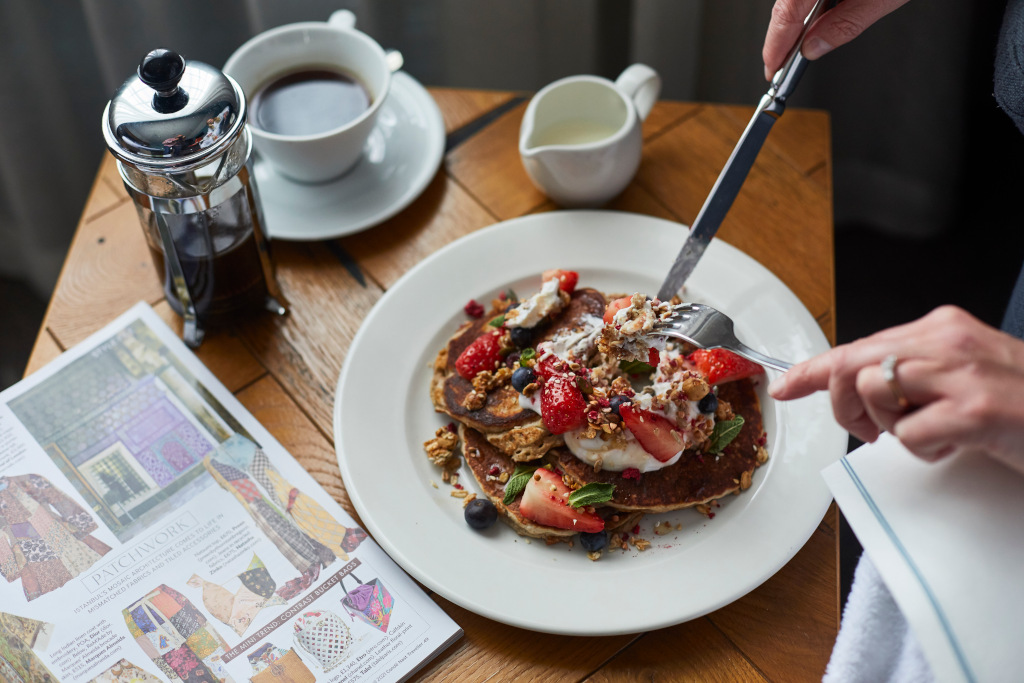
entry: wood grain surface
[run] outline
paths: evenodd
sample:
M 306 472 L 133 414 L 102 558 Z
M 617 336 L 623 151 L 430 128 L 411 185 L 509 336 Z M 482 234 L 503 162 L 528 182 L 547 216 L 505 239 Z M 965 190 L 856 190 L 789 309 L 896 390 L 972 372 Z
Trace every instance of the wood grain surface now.
M 557 208 L 529 182 L 517 154 L 518 131 L 529 94 L 479 90 L 432 89 L 443 116 L 451 147 L 435 177 L 417 201 L 382 225 L 342 239 L 308 243 L 276 242 L 272 247 L 279 281 L 290 310 L 286 316 L 261 315 L 232 328 L 211 331 L 197 355 L 348 512 L 355 514 L 340 476 L 333 446 L 332 415 L 335 385 L 351 341 L 368 311 L 409 268 L 451 241 L 501 220 Z M 771 579 L 741 599 L 702 618 L 649 633 L 599 638 L 552 636 L 510 627 L 467 611 L 436 594 L 431 597 L 465 629 L 464 637 L 424 667 L 415 680 L 686 681 L 820 681 L 839 625 L 836 513 L 834 505 L 802 550 Z M 824 111 L 791 110 L 776 124 L 720 232 L 720 238 L 750 254 L 782 279 L 810 310 L 831 342 L 835 334 L 830 123 Z M 181 322 L 164 299 L 135 211 L 124 190 L 112 159 L 107 155 L 102 161 L 26 371 L 32 372 L 143 299 L 180 334 Z M 644 124 L 644 159 L 633 183 L 607 207 L 688 223 L 693 220 L 753 109 L 700 103 L 658 102 Z M 657 600 L 656 587 L 622 586 L 605 596 L 610 609 L 643 609 L 644 600 Z

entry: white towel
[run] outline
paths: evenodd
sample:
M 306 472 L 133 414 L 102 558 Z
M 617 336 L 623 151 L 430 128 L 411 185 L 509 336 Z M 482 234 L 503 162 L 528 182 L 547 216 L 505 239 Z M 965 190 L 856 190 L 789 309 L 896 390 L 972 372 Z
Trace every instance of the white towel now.
M 906 620 L 874 566 L 864 553 L 858 564 L 848 600 L 844 609 L 840 631 L 823 679 L 823 683 L 880 683 L 884 681 L 895 683 L 922 683 L 934 681 L 934 676 Z

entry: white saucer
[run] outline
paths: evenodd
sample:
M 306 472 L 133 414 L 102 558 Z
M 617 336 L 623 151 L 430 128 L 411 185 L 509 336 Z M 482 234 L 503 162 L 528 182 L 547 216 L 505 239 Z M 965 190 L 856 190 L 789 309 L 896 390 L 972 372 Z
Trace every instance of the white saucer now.
M 335 180 L 320 184 L 306 184 L 291 180 L 277 173 L 269 163 L 257 156 L 254 165 L 267 231 L 272 238 L 286 240 L 321 240 L 344 236 L 381 223 L 406 207 L 424 190 L 434 176 L 443 156 L 445 139 L 444 123 L 436 102 L 420 83 L 403 71 L 393 75 L 389 94 L 380 111 L 376 125 L 366 144 L 362 159 L 346 174 Z

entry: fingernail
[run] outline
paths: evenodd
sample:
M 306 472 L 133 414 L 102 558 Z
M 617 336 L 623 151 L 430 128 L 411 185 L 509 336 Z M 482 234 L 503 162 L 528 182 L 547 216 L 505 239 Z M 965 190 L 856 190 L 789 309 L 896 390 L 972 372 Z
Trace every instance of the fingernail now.
M 783 374 L 775 378 L 768 386 L 768 392 L 773 398 L 784 390 L 787 380 L 786 379 L 787 375 Z
M 764 70 L 765 80 L 767 81 L 771 81 L 774 75 L 767 65 L 764 66 Z
M 812 60 L 816 59 L 826 54 L 832 50 L 833 46 L 819 37 L 815 36 L 807 40 L 802 47 L 802 53 L 807 59 Z

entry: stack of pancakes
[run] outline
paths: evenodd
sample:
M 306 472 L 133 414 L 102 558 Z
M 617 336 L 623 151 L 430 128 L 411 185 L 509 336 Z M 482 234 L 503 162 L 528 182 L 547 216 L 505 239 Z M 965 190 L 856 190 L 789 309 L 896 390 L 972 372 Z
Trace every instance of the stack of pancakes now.
M 480 486 L 508 523 L 522 535 L 550 539 L 572 537 L 576 532 L 536 524 L 520 514 L 518 497 L 507 505 L 503 503 L 505 483 L 518 463 L 552 464 L 574 489 L 595 481 L 615 484 L 613 499 L 597 510 L 610 533 L 632 528 L 644 513 L 658 513 L 704 504 L 740 490 L 742 481 L 749 485 L 751 474 L 758 464 L 758 450 L 764 439 L 759 403 L 751 381 L 744 379 L 719 386 L 719 399 L 730 403 L 734 412 L 746 419 L 740 434 L 718 455 L 686 450 L 675 464 L 626 479 L 621 471 L 599 470 L 575 457 L 565 446 L 562 436 L 549 433 L 539 414 L 520 406 L 519 393 L 508 383 L 488 392 L 485 404 L 479 410 L 469 410 L 462 405 L 473 384 L 459 375 L 455 367 L 456 358 L 480 335 L 494 329 L 488 326 L 496 312 L 463 325 L 436 356 L 430 390 L 434 408 L 458 421 L 461 454 Z M 581 288 L 573 292 L 568 305 L 536 328 L 532 346 L 578 327 L 586 313 L 601 318 L 606 306 L 606 297 L 595 289 Z

